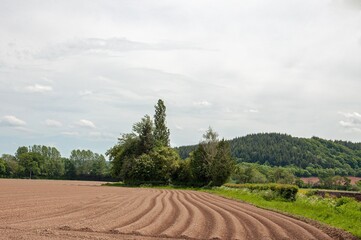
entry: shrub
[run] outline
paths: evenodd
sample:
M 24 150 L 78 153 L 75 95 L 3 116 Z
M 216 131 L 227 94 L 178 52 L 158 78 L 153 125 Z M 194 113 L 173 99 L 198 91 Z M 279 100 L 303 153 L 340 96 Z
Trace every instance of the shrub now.
M 278 194 L 271 190 L 267 190 L 263 191 L 260 191 L 259 194 L 262 198 L 268 201 L 270 201 L 276 199 L 278 196 Z
M 342 198 L 338 198 L 336 202 L 335 207 L 338 207 L 348 203 L 354 201 L 353 199 L 346 197 L 340 197 Z
M 317 194 L 317 190 L 309 190 L 304 194 L 308 197 L 309 197 L 313 196 Z

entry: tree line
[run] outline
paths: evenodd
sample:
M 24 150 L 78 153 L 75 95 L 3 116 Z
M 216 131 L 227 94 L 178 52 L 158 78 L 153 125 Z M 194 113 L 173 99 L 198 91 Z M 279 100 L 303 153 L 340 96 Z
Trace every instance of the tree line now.
M 23 146 L 18 148 L 14 155 L 7 154 L 3 154 L 0 159 L 0 177 L 19 178 L 35 178 L 58 179 L 100 180 L 111 180 L 110 169 L 111 168 L 110 163 L 106 161 L 105 157 L 101 154 L 95 153 L 89 150 L 72 150 L 69 158 L 62 157 L 58 149 L 54 147 L 39 145 L 34 145 L 29 147 Z
M 0 160 L 0 177 L 101 180 L 121 180 L 128 184 L 172 184 L 196 186 L 218 186 L 228 181 L 239 183 L 285 183 L 305 186 L 298 177 L 319 176 L 322 187 L 345 186 L 350 186 L 348 179 L 344 177 L 348 175 L 361 176 L 361 144 L 342 141 L 330 141 L 315 137 L 310 139 L 293 137 L 285 134 L 271 133 L 254 134 L 228 141 L 218 138 L 218 134 L 210 127 L 205 133 L 201 142 L 197 145 L 174 148 L 170 146 L 170 132 L 166 125 L 166 106 L 160 98 L 155 106 L 155 112 L 153 118 L 146 114 L 139 122 L 133 124 L 131 132 L 120 136 L 117 143 L 106 152 L 110 161 L 106 161 L 104 156 L 88 150 L 73 150 L 69 158 L 62 157 L 59 151 L 54 147 L 37 145 L 19 147 L 14 155 L 3 154 Z

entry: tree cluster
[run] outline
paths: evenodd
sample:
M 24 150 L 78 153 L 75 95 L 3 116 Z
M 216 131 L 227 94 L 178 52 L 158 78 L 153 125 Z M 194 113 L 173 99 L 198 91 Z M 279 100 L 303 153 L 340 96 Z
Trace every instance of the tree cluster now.
M 109 163 L 105 160 L 104 156 L 93 152 L 89 150 L 72 150 L 70 158 L 62 157 L 60 152 L 55 147 L 51 147 L 39 145 L 34 145 L 29 147 L 23 146 L 18 148 L 15 155 L 3 154 L 0 159 L 0 177 L 21 178 L 36 178 L 59 179 L 73 179 L 96 180 L 105 180 L 110 178 L 109 170 L 110 168 Z
M 205 138 L 187 160 L 181 160 L 177 151 L 171 148 L 169 144 L 169 140 L 170 132 L 166 125 L 166 108 L 163 101 L 160 99 L 155 107 L 154 122 L 149 115 L 145 115 L 140 122 L 134 124 L 131 133 L 124 134 L 118 139 L 118 143 L 106 152 L 112 163 L 112 175 L 128 184 L 164 184 L 195 185 L 199 186 L 210 185 L 222 185 L 230 176 L 233 166 L 234 161 L 230 156 L 230 149 L 228 144 L 223 140 L 219 141 L 216 133 L 210 129 L 204 136 Z
M 113 176 L 122 180 L 129 184 L 154 183 L 162 184 L 169 183 L 176 168 L 179 160 L 179 155 L 169 146 L 169 130 L 166 126 L 166 108 L 163 101 L 159 99 L 155 108 L 154 122 L 149 115 L 145 115 L 140 122 L 135 123 L 131 133 L 124 134 L 118 139 L 118 143 L 107 151 L 107 155 L 112 163 L 112 167 L 111 171 Z
M 297 179 L 292 169 L 283 167 L 272 167 L 268 165 L 263 165 L 252 163 L 240 163 L 236 165 L 236 166 L 232 175 L 233 182 L 238 183 L 269 183 L 292 184 L 297 184 Z

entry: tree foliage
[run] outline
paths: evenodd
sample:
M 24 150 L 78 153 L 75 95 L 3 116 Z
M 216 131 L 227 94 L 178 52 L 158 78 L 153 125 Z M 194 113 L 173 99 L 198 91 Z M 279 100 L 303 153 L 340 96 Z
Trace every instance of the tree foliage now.
M 199 144 L 197 149 L 192 154 L 190 159 L 190 167 L 193 177 L 194 181 L 202 185 L 210 185 L 219 186 L 226 182 L 230 176 L 233 170 L 234 165 L 234 161 L 230 154 L 230 150 L 229 145 L 224 139 L 220 141 L 218 139 L 218 134 L 209 128 L 203 136 L 204 140 Z
M 6 173 L 6 164 L 5 159 L 4 161 L 1 157 L 0 159 L 0 176 L 4 176 Z
M 140 154 L 146 153 L 144 154 L 146 154 L 150 152 L 154 147 L 155 146 L 154 127 L 153 121 L 151 119 L 149 115 L 145 115 L 141 120 L 140 122 L 135 124 L 133 127 L 133 131 L 137 132 L 138 134 L 139 139 L 138 150 Z

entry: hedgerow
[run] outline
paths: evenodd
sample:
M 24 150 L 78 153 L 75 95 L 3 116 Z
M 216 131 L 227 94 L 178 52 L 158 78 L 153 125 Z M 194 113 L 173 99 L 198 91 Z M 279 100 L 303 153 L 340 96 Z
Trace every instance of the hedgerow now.
M 267 191 L 271 190 L 273 192 L 278 196 L 286 200 L 291 201 L 295 201 L 298 190 L 298 187 L 294 185 L 282 184 L 277 184 L 273 183 L 267 184 L 236 184 L 228 183 L 223 185 L 226 187 L 233 188 L 248 189 L 252 191 Z

